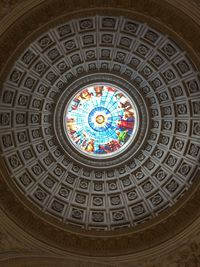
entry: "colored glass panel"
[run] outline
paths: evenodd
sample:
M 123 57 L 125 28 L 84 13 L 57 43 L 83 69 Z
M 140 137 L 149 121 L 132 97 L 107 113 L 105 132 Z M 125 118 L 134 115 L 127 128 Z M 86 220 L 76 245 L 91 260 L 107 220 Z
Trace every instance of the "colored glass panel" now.
M 124 91 L 109 85 L 101 85 L 97 84 L 85 88 L 75 95 L 67 106 L 65 112 L 64 122 L 66 131 L 71 143 L 83 153 L 91 156 L 104 157 L 107 155 L 115 154 L 123 150 L 127 145 L 135 134 L 136 124 L 137 124 L 136 117 L 136 110 L 134 105 Z

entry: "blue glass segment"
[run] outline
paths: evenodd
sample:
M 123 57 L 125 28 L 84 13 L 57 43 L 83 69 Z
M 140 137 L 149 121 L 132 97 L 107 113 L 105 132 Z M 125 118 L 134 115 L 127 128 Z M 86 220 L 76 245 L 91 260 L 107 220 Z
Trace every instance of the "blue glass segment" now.
M 82 152 L 86 154 L 96 156 L 100 155 L 102 156 L 115 153 L 120 152 L 130 139 L 135 132 L 136 116 L 136 112 L 133 104 L 123 91 L 112 86 L 108 85 L 100 85 L 98 84 L 85 88 L 72 98 L 65 111 L 65 119 L 64 123 L 67 134 L 72 144 Z

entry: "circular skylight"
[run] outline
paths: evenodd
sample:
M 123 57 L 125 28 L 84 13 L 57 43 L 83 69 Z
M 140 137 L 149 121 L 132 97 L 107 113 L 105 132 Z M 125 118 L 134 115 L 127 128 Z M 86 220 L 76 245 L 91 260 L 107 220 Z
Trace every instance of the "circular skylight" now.
M 71 142 L 80 152 L 93 157 L 103 157 L 115 155 L 124 150 L 134 137 L 136 133 L 137 125 L 137 112 L 134 104 L 123 90 L 120 89 L 108 84 L 95 84 L 84 88 L 71 98 L 65 110 L 64 119 L 64 124 L 67 135 Z

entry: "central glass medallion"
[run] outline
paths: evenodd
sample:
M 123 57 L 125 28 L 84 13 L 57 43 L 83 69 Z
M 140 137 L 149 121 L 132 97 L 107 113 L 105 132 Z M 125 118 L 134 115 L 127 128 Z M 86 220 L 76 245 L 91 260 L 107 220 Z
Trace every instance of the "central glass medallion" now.
M 136 134 L 137 124 L 138 119 L 137 110 L 134 103 L 123 90 L 108 84 L 94 84 L 96 85 L 91 85 L 78 92 L 70 101 L 65 108 L 64 121 L 64 127 L 68 138 L 72 144 L 74 146 L 82 153 L 92 157 L 102 158 L 114 156 L 124 150 Z

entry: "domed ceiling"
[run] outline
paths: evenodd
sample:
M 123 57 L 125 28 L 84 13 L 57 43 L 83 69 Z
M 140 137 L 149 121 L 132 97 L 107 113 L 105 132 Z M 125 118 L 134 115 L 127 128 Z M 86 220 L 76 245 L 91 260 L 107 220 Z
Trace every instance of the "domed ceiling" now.
M 196 29 L 191 19 L 183 26 L 184 17 L 167 5 L 154 1 L 116 1 L 116 5 L 112 1 L 97 3 L 81 2 L 75 7 L 75 2 L 68 5 L 68 1 L 49 1 L 43 2 L 10 26 L 0 42 L 0 49 L 4 47 L 1 57 L 0 100 L 0 143 L 1 159 L 0 164 L 1 200 L 3 209 L 13 221 L 27 233 L 46 244 L 61 251 L 93 256 L 116 256 L 144 251 L 169 240 L 185 229 L 196 217 L 198 207 L 200 176 L 200 82 L 199 63 L 197 42 L 191 38 L 191 29 Z M 103 10 L 102 3 L 107 7 Z M 176 17 L 176 23 L 171 19 Z
M 50 29 L 25 48 L 11 69 L 3 86 L 1 94 L 0 119 L 1 149 L 12 181 L 25 197 L 43 212 L 51 215 L 68 224 L 73 224 L 86 229 L 112 230 L 121 227 L 133 227 L 154 217 L 174 204 L 189 188 L 196 176 L 199 164 L 200 104 L 199 73 L 187 54 L 170 37 L 157 31 L 146 24 L 125 17 L 109 16 L 92 16 L 71 20 Z M 138 124 L 132 139 L 134 124 Z M 110 141 L 115 142 L 111 149 Z M 127 147 L 125 140 L 129 138 Z

